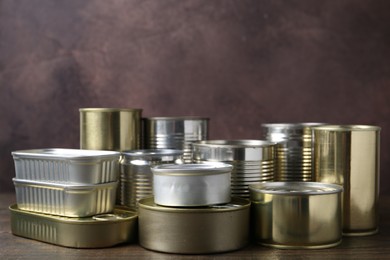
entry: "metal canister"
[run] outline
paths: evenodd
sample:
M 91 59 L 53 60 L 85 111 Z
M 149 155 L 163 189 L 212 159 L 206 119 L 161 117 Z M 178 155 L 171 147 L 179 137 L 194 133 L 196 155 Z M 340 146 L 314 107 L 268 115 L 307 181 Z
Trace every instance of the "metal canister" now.
M 233 166 L 231 178 L 231 195 L 249 198 L 249 192 L 248 185 L 268 181 L 273 181 L 274 175 L 275 153 L 275 143 L 261 140 L 207 140 L 193 143 L 193 160 L 198 163 L 203 162 L 222 162 L 230 164 Z
M 139 243 L 143 247 L 151 250 L 170 253 L 191 254 L 204 254 L 217 253 L 237 250 L 245 246 L 249 241 L 250 201 L 242 198 L 233 198 L 229 204 L 197 208 L 179 208 L 158 206 L 154 203 L 153 198 L 148 198 L 139 200 Z
M 187 116 L 189 117 L 149 117 L 143 119 L 144 128 L 143 132 L 144 136 L 144 145 L 146 149 L 180 149 L 184 151 L 183 156 L 184 163 L 192 163 L 192 143 L 196 141 L 208 139 L 208 126 L 209 118 L 195 117 Z
M 343 234 L 350 236 L 361 236 L 374 234 L 378 232 L 378 217 L 379 181 L 379 167 L 380 131 L 380 127 L 376 126 L 362 125 L 329 125 L 313 128 L 314 146 L 314 180 L 320 182 L 335 183 L 344 186 L 343 203 Z
M 141 117 L 142 109 L 120 108 L 79 108 L 80 116 L 80 149 L 103 150 L 123 151 L 127 150 L 140 149 L 140 142 L 141 137 L 140 133 Z
M 312 132 L 311 128 L 315 126 L 324 125 L 324 123 L 270 123 L 268 124 L 262 124 L 262 127 L 264 138 L 270 141 L 277 143 L 276 148 L 276 160 L 275 181 L 312 181 Z
M 338 185 L 312 182 L 270 182 L 249 186 L 251 193 L 251 225 L 253 232 L 253 236 L 256 242 L 262 245 L 278 248 L 287 249 L 316 249 L 333 247 L 341 243 L 342 235 L 342 220 L 341 197 L 342 187 Z
M 174 207 L 196 207 L 228 203 L 231 199 L 230 195 L 231 177 L 232 166 L 224 163 L 207 163 L 203 164 L 184 164 L 178 165 L 170 164 L 160 165 L 152 167 L 153 177 L 153 187 L 155 204 Z
M 181 163 L 183 151 L 181 150 L 168 149 L 154 150 L 146 150 L 138 150 L 126 151 L 122 153 L 120 180 L 121 185 L 120 204 L 133 208 L 137 208 L 138 201 L 142 198 L 153 196 L 153 174 L 150 167 L 163 164 L 168 164 Z

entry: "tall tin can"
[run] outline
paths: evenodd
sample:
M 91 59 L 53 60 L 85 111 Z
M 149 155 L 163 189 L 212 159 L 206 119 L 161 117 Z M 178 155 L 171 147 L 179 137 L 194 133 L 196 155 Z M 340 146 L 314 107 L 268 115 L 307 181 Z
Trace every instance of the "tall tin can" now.
M 128 150 L 140 149 L 141 135 L 140 131 L 142 109 L 120 108 L 80 108 L 80 148 L 82 149 L 123 151 Z
M 313 128 L 314 152 L 314 180 L 318 182 L 323 182 L 339 184 L 344 187 L 343 202 L 343 234 L 349 236 L 361 236 L 375 234 L 378 230 L 378 211 L 379 185 L 379 167 L 380 131 L 380 127 L 376 126 L 362 125 L 327 125 Z
M 143 119 L 143 127 L 144 143 L 145 149 L 178 149 L 183 150 L 183 159 L 185 163 L 192 163 L 192 143 L 198 141 L 208 139 L 208 126 L 209 120 L 208 118 L 188 116 L 186 117 L 149 117 Z

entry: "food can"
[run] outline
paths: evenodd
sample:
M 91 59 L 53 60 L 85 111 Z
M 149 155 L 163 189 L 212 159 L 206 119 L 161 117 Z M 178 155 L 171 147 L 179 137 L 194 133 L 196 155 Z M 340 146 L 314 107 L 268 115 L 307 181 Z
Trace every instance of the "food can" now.
M 204 164 L 183 164 L 179 165 L 171 164 L 158 165 L 151 168 L 153 175 L 153 190 L 155 203 L 159 205 L 177 207 L 192 207 L 205 206 L 217 204 L 221 204 L 230 202 L 231 196 L 230 197 L 231 175 L 232 166 L 224 163 L 206 163 Z
M 342 235 L 342 220 L 341 197 L 342 187 L 338 185 L 312 182 L 269 182 L 249 186 L 251 194 L 251 224 L 255 241 L 261 245 L 284 249 L 317 249 L 333 247 L 341 243 Z
M 112 182 L 100 184 L 87 185 L 73 184 L 67 184 L 47 182 L 27 180 L 24 180 L 13 178 L 16 194 L 16 199 L 19 209 L 55 215 L 70 217 L 84 217 L 111 212 L 114 207 L 117 186 L 118 182 Z
M 16 204 L 9 207 L 11 220 L 11 231 L 14 235 L 66 247 L 79 248 L 100 248 L 109 247 L 123 243 L 131 243 L 137 241 L 137 223 L 138 217 L 136 212 L 122 208 L 115 208 L 112 213 L 98 215 L 82 218 L 73 218 L 63 217 L 26 211 L 19 209 Z
M 122 108 L 80 108 L 80 149 L 101 150 L 123 151 L 127 150 L 140 149 L 141 137 L 140 129 L 141 125 L 141 119 L 142 109 Z
M 144 128 L 143 132 L 145 149 L 178 149 L 183 150 L 183 159 L 185 163 L 192 163 L 192 143 L 198 141 L 208 139 L 208 130 L 209 118 L 190 116 L 184 117 L 149 117 L 143 119 Z
M 20 150 L 12 152 L 15 165 L 15 174 L 17 179 L 62 183 L 95 184 L 118 181 L 119 175 L 119 165 L 120 153 L 113 151 L 84 150 L 76 149 L 68 149 L 51 148 L 47 149 Z
M 274 175 L 275 153 L 275 143 L 262 140 L 244 140 L 209 140 L 193 143 L 193 161 L 198 163 L 203 162 L 221 162 L 231 164 L 233 167 L 231 177 L 231 195 L 249 198 L 249 192 L 248 185 L 268 181 L 273 181 Z
M 262 124 L 262 127 L 264 138 L 270 141 L 277 143 L 276 148 L 276 160 L 275 181 L 312 181 L 312 127 L 323 125 L 325 123 L 270 123 L 268 124 Z
M 319 182 L 334 183 L 344 186 L 343 203 L 343 234 L 347 236 L 361 236 L 374 234 L 378 232 L 378 215 L 380 151 L 380 127 L 376 126 L 362 125 L 330 125 L 326 126 L 318 127 L 313 128 L 314 142 L 314 180 Z
M 227 204 L 196 208 L 184 208 L 164 207 L 155 204 L 153 198 L 146 198 L 139 201 L 139 242 L 141 246 L 147 249 L 168 253 L 191 254 L 205 254 L 218 253 L 237 250 L 245 246 L 249 241 L 250 200 L 240 198 L 232 198 L 230 203 Z
M 137 208 L 138 201 L 142 198 L 153 196 L 153 174 L 150 167 L 163 164 L 169 164 L 182 163 L 183 150 L 165 149 L 146 149 L 142 150 L 138 150 L 126 151 L 122 153 L 120 182 L 121 184 L 121 192 L 120 196 L 121 204 L 133 208 Z

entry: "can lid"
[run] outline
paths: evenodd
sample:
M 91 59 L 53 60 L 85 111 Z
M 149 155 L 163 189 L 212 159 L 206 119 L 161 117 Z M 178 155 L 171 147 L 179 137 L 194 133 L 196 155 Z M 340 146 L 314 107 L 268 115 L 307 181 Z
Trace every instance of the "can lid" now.
M 140 112 L 143 110 L 139 108 L 79 108 L 79 111 L 82 112 Z
M 378 126 L 370 125 L 325 125 L 323 126 L 319 126 L 313 127 L 313 131 L 318 130 L 324 131 L 322 130 L 329 131 L 341 131 L 341 132 L 345 131 L 349 132 L 350 131 L 378 131 L 382 129 Z
M 326 125 L 326 123 L 314 122 L 305 122 L 301 123 L 268 123 L 262 124 L 263 129 L 264 128 L 268 128 L 275 129 L 281 128 L 286 129 L 284 128 L 291 129 L 301 129 L 307 127 L 313 127 L 317 126 Z
M 32 158 L 38 158 L 43 159 L 41 158 L 61 160 L 70 159 L 74 160 L 83 159 L 98 159 L 108 157 L 116 157 L 119 159 L 121 153 L 117 151 L 95 150 L 78 149 L 58 148 L 46 148 L 42 149 L 37 149 L 23 150 L 13 151 L 12 154 L 15 158 L 17 157 Z
M 122 155 L 126 157 L 127 158 L 138 158 L 143 157 L 141 158 L 148 157 L 154 158 L 156 157 L 167 156 L 176 155 L 178 156 L 183 155 L 183 150 L 173 149 L 144 149 L 140 150 L 131 150 L 122 152 Z
M 204 120 L 209 121 L 210 119 L 206 117 L 196 116 L 175 116 L 173 117 L 145 117 L 142 119 L 149 121 L 173 121 L 180 120 L 178 121 L 193 120 Z
M 318 195 L 338 193 L 343 191 L 342 186 L 334 184 L 315 182 L 264 182 L 266 183 L 255 184 L 249 185 L 249 189 L 251 192 L 267 194 L 290 195 Z
M 241 139 L 240 139 L 236 139 L 238 140 L 208 140 L 198 141 L 193 143 L 193 146 L 204 146 L 211 147 L 242 148 L 258 148 L 270 146 L 274 146 L 275 142 L 264 140 Z
M 203 175 L 225 174 L 231 172 L 233 167 L 229 164 L 218 162 L 206 162 L 208 163 L 192 164 L 164 164 L 155 166 L 151 168 L 153 174 L 158 175 L 178 176 Z

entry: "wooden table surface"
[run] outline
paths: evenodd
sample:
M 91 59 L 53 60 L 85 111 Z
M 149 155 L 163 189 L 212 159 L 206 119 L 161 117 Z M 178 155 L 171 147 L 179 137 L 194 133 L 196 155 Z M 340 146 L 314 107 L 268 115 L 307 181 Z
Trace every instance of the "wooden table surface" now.
M 10 217 L 8 206 L 15 203 L 15 195 L 11 193 L 0 193 L 0 260 L 13 259 L 118 259 L 230 259 L 234 258 L 241 259 L 390 259 L 390 196 L 380 196 L 380 231 L 377 235 L 362 237 L 344 237 L 341 245 L 330 249 L 308 250 L 286 250 L 269 248 L 254 244 L 249 245 L 243 249 L 236 251 L 227 253 L 208 255 L 181 255 L 160 253 L 147 250 L 136 244 L 125 244 L 110 248 L 100 249 L 79 249 L 67 248 L 24 238 L 15 236 L 11 233 L 10 226 Z

